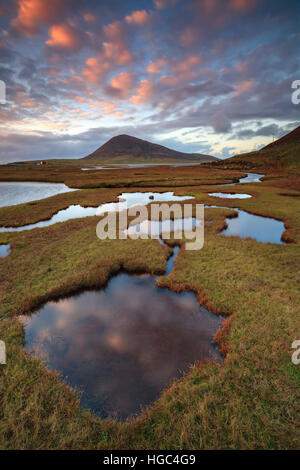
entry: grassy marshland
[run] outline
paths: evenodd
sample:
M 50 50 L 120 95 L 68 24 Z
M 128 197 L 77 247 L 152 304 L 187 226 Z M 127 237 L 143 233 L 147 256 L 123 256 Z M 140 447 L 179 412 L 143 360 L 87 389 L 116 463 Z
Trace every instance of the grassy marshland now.
M 230 315 L 216 338 L 226 356 L 223 365 L 197 364 L 179 381 L 166 390 L 154 406 L 134 420 L 124 424 L 112 421 L 104 421 L 81 409 L 76 394 L 61 381 L 58 375 L 46 369 L 42 363 L 25 354 L 23 347 L 23 328 L 15 315 L 27 312 L 49 299 L 74 292 L 78 289 L 104 285 L 108 278 L 122 267 L 130 271 L 142 270 L 159 273 L 163 271 L 169 251 L 155 241 L 99 241 L 95 235 L 96 217 L 79 219 L 28 232 L 0 234 L 0 242 L 11 241 L 12 253 L 6 258 L 0 259 L 0 336 L 7 344 L 8 364 L 0 367 L 0 448 L 66 449 L 75 448 L 146 448 L 175 449 L 230 448 L 298 448 L 300 443 L 299 411 L 300 405 L 300 367 L 291 363 L 291 343 L 300 337 L 299 307 L 300 221 L 298 191 L 283 172 L 270 173 L 264 183 L 222 188 L 228 192 L 250 192 L 252 199 L 231 201 L 208 197 L 206 193 L 221 189 L 213 186 L 203 186 L 205 174 L 212 171 L 211 182 L 220 174 L 220 179 L 231 172 L 207 169 L 188 175 L 183 172 L 185 181 L 193 177 L 193 183 L 180 188 L 178 193 L 194 194 L 200 202 L 239 207 L 258 214 L 274 216 L 284 220 L 288 228 L 286 234 L 294 243 L 287 245 L 261 244 L 249 239 L 229 238 L 218 235 L 228 214 L 234 210 L 207 209 L 205 213 L 206 227 L 204 248 L 199 251 L 180 251 L 174 270 L 169 276 L 160 280 L 160 284 L 176 290 L 193 289 L 201 302 L 214 312 Z M 29 223 L 49 216 L 72 202 L 94 205 L 111 200 L 125 188 L 121 190 L 93 190 L 64 194 L 35 203 L 0 210 L 0 224 L 5 225 Z M 145 177 L 139 175 L 139 184 L 145 186 L 154 173 L 152 168 Z M 181 181 L 179 174 L 168 182 L 170 191 Z M 91 178 L 105 178 L 98 173 Z
M 246 174 L 240 171 L 229 171 L 225 169 L 210 169 L 203 165 L 199 165 L 196 167 L 175 167 L 161 166 L 146 168 L 137 168 L 117 170 L 105 170 L 83 171 L 81 169 L 84 165 L 75 160 L 68 165 L 57 165 L 49 161 L 49 165 L 40 167 L 29 163 L 16 167 L 0 165 L 0 181 L 34 181 L 64 183 L 70 187 L 75 188 L 111 188 L 155 186 L 167 187 L 206 184 L 218 184 L 224 182 L 229 183 L 238 181 L 239 177 Z

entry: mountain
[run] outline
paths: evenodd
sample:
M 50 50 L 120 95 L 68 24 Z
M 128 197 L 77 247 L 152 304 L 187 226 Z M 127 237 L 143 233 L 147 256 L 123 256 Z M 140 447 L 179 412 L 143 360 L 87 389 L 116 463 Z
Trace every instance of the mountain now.
M 175 162 L 198 163 L 214 161 L 219 159 L 208 155 L 185 153 L 176 151 L 169 148 L 127 135 L 119 135 L 112 138 L 92 153 L 82 159 L 92 162 L 107 163 L 162 163 Z
M 237 155 L 222 161 L 223 162 L 218 162 L 218 166 L 231 168 L 250 169 L 277 169 L 284 168 L 299 169 L 300 165 L 300 125 L 296 129 L 277 140 L 269 144 L 258 151 Z

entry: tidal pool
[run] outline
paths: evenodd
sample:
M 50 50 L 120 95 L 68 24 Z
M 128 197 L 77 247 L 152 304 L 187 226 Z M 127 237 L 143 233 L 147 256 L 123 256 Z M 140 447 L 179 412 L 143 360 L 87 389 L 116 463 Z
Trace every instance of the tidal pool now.
M 68 220 L 90 216 L 100 215 L 106 212 L 110 212 L 121 211 L 130 207 L 149 204 L 151 202 L 164 202 L 162 201 L 177 202 L 194 198 L 191 196 L 175 196 L 173 192 L 156 193 L 150 192 L 137 192 L 133 193 L 122 193 L 119 197 L 119 202 L 104 203 L 97 207 L 82 207 L 79 205 L 72 205 L 65 209 L 59 211 L 48 220 L 42 221 L 36 223 L 18 227 L 0 227 L 0 232 L 12 232 L 28 230 L 50 226 L 59 222 L 64 222 Z
M 9 255 L 11 251 L 10 246 L 10 244 L 0 244 L 0 258 L 1 258 L 5 257 Z
M 103 418 L 113 416 L 121 420 L 139 413 L 158 398 L 163 389 L 189 369 L 190 365 L 205 359 L 221 362 L 222 357 L 217 346 L 213 341 L 213 336 L 222 324 L 223 318 L 212 313 L 200 306 L 194 293 L 190 292 L 175 293 L 167 289 L 157 287 L 156 282 L 157 277 L 148 274 L 134 275 L 121 273 L 110 279 L 105 288 L 94 291 L 89 291 L 53 302 L 49 302 L 37 312 L 23 319 L 25 331 L 25 348 L 27 352 L 44 360 L 47 366 L 60 372 L 67 383 L 81 392 L 81 402 L 83 407 L 88 408 Z M 176 247 L 167 263 L 166 274 L 172 271 L 179 248 Z
M 238 218 L 226 218 L 227 228 L 222 231 L 221 234 L 227 236 L 239 236 L 242 238 L 250 237 L 260 242 L 266 243 L 285 244 L 281 239 L 282 235 L 285 230 L 284 223 L 275 219 L 251 214 L 239 209 L 235 208 L 238 213 Z
M 59 194 L 78 190 L 70 188 L 64 184 L 58 183 L 25 182 L 0 182 L 0 207 L 10 206 L 35 201 L 53 196 Z
M 235 199 L 244 199 L 251 198 L 252 196 L 248 194 L 239 194 L 237 193 L 235 194 L 216 192 L 214 193 L 209 193 L 208 195 L 210 196 L 222 198 Z
M 238 217 L 232 218 L 226 218 L 227 228 L 220 232 L 221 235 L 230 236 L 238 236 L 242 238 L 252 238 L 259 242 L 265 243 L 286 244 L 281 239 L 282 235 L 285 230 L 284 223 L 273 218 L 254 215 L 240 209 L 213 205 L 207 205 L 206 208 L 214 208 L 233 209 L 238 213 Z

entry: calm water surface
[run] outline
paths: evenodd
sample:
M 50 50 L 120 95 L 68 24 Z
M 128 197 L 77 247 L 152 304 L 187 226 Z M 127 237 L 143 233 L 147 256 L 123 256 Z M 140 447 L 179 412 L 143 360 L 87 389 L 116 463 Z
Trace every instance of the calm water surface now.
M 42 221 L 36 223 L 18 227 L 0 227 L 0 232 L 13 232 L 45 227 L 50 226 L 56 223 L 78 218 L 90 216 L 100 215 L 106 212 L 111 212 L 120 211 L 130 207 L 141 205 L 146 205 L 152 202 L 157 202 L 170 201 L 177 202 L 194 198 L 191 196 L 175 196 L 173 192 L 156 193 L 150 192 L 138 192 L 134 193 L 122 193 L 119 197 L 119 202 L 106 203 L 96 207 L 82 207 L 79 205 L 72 205 L 65 209 L 59 211 L 48 220 Z
M 259 242 L 266 243 L 285 244 L 281 239 L 282 235 L 285 230 L 284 223 L 275 219 L 261 216 L 254 215 L 240 209 L 221 206 L 210 205 L 204 207 L 216 208 L 233 209 L 238 213 L 238 217 L 234 218 L 226 218 L 227 228 L 222 231 L 221 234 L 227 236 L 238 236 L 242 238 L 252 238 Z
M 285 230 L 284 223 L 275 219 L 251 214 L 238 208 L 233 209 L 238 212 L 238 217 L 231 219 L 226 217 L 227 228 L 222 231 L 221 234 L 227 236 L 238 236 L 242 238 L 252 238 L 259 242 L 266 243 L 285 244 L 281 239 L 282 235 Z M 261 178 L 265 175 L 262 174 L 248 173 L 246 177 L 240 179 L 239 183 L 248 183 L 261 182 Z M 208 195 L 225 198 L 238 198 L 242 199 L 251 197 L 250 195 L 246 194 L 211 193 Z M 234 186 L 238 183 L 224 184 L 223 186 Z M 222 207 L 220 206 L 205 206 L 208 207 Z M 227 206 L 222 208 L 230 209 Z
M 55 195 L 72 191 L 77 190 L 70 188 L 64 184 L 58 183 L 51 183 L 29 182 L 0 182 L 0 207 L 10 206 L 34 201 L 50 197 Z
M 5 257 L 9 255 L 11 251 L 10 246 L 10 244 L 0 244 L 0 258 L 1 258 Z
M 244 199 L 251 198 L 252 196 L 248 194 L 240 194 L 236 193 L 236 194 L 223 193 L 219 192 L 214 192 L 216 193 L 209 193 L 208 195 L 210 196 L 222 198 L 237 199 Z
M 261 182 L 261 178 L 265 176 L 264 174 L 248 173 L 246 177 L 240 179 L 239 182 L 240 183 L 250 183 Z
M 115 170 L 120 169 L 145 168 L 157 166 L 168 166 L 175 167 L 194 166 L 202 164 L 200 163 L 155 163 L 157 164 L 151 163 L 153 164 L 127 164 L 111 166 L 97 166 L 91 167 L 81 168 L 82 171 L 103 170 Z
M 266 243 L 285 244 L 281 239 L 281 237 L 285 229 L 284 223 L 275 219 L 254 215 L 235 208 L 238 213 L 238 217 L 231 219 L 226 217 L 227 228 L 220 233 L 226 236 L 239 236 L 242 238 L 250 237 L 260 242 Z
M 239 179 L 238 183 L 234 183 L 220 184 L 220 186 L 235 186 L 236 184 L 243 183 L 251 183 L 262 182 L 261 179 L 261 178 L 265 176 L 264 174 L 248 173 L 247 172 L 247 176 Z

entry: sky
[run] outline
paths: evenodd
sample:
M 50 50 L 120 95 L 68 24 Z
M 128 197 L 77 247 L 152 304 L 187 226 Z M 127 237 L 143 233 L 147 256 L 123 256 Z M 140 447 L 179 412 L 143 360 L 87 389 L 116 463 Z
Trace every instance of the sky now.
M 93 151 L 110 138 L 119 134 L 128 134 L 186 152 L 198 152 L 224 158 L 240 153 L 257 150 L 298 126 L 300 122 L 300 107 L 291 102 L 292 82 L 300 79 L 300 0 L 138 0 L 0 0 L 0 78 L 6 85 L 6 104 L 0 104 L 0 163 L 38 159 L 83 157 Z

